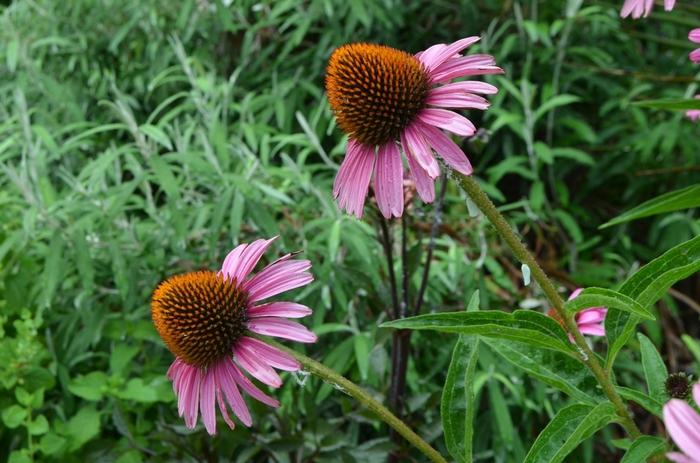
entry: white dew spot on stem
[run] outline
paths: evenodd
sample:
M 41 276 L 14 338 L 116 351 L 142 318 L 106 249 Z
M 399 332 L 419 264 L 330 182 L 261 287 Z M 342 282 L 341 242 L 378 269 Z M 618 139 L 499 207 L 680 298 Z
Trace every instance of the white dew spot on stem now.
M 531 281 L 531 272 L 529 266 L 526 264 L 521 264 L 521 269 L 523 280 L 525 286 L 529 286 L 529 285 Z
M 480 211 L 479 210 L 475 203 L 469 198 L 467 198 L 466 202 L 468 210 L 469 216 L 473 218 L 478 216 Z

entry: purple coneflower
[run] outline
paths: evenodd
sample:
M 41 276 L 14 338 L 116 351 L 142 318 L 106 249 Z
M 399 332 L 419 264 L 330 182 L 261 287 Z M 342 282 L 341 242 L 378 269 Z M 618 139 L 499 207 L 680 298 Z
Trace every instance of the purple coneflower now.
M 700 28 L 697 28 L 690 31 L 689 36 L 689 40 L 695 43 L 700 43 Z M 700 63 L 700 48 L 690 52 L 689 57 L 694 63 Z
M 672 399 L 663 406 L 663 413 L 664 423 L 669 434 L 677 446 L 682 452 L 673 452 L 665 454 L 669 459 L 677 463 L 700 463 L 700 414 L 684 401 L 679 399 Z M 700 404 L 700 382 L 693 387 L 693 397 L 697 405 Z
M 624 18 L 630 16 L 635 19 L 648 16 L 652 10 L 654 5 L 654 0 L 626 0 L 619 15 Z M 676 0 L 664 0 L 664 7 L 666 11 L 670 11 L 674 8 Z
M 228 254 L 219 272 L 201 271 L 174 276 L 161 283 L 152 296 L 152 316 L 156 329 L 168 348 L 177 357 L 167 372 L 178 399 L 178 410 L 188 428 L 195 427 L 200 410 L 206 431 L 213 435 L 216 431 L 216 406 L 217 402 L 224 420 L 232 430 L 235 425 L 228 415 L 226 403 L 245 426 L 251 426 L 252 418 L 238 387 L 261 402 L 276 408 L 280 402 L 259 390 L 244 373 L 244 371 L 266 385 L 277 388 L 283 384 L 275 370 L 296 371 L 301 367 L 292 356 L 248 334 L 255 333 L 308 343 L 316 341 L 316 335 L 302 325 L 285 319 L 305 317 L 312 312 L 308 307 L 292 302 L 260 302 L 281 293 L 307 284 L 314 279 L 308 271 L 311 266 L 309 261 L 292 259 L 289 253 L 270 264 L 253 276 L 249 275 L 265 251 L 275 238 L 238 246 Z
M 483 54 L 461 56 L 462 51 L 479 40 L 479 37 L 468 37 L 448 45 L 438 44 L 414 55 L 387 46 L 363 43 L 344 45 L 333 52 L 327 68 L 326 87 L 330 104 L 339 126 L 350 138 L 344 159 L 336 177 L 333 191 L 340 207 L 361 218 L 371 178 L 374 171 L 374 190 L 380 211 L 386 218 L 402 216 L 403 210 L 403 164 L 400 148 L 404 154 L 418 193 L 423 201 L 432 202 L 435 196 L 434 179 L 441 173 L 433 151 L 455 170 L 466 175 L 472 174 L 472 166 L 461 148 L 443 133 L 443 129 L 460 136 L 471 136 L 477 131 L 470 120 L 448 108 L 487 109 L 490 103 L 478 94 L 495 94 L 498 88 L 479 81 L 450 82 L 460 77 L 502 73 L 492 56 Z

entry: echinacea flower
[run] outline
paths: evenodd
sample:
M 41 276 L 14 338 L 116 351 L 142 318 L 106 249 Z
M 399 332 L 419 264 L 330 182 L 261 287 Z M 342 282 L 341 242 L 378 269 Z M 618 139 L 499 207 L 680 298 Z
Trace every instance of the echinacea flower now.
M 418 193 L 423 201 L 431 202 L 435 199 L 434 180 L 441 172 L 433 150 L 453 169 L 465 175 L 471 174 L 472 166 L 461 148 L 444 133 L 443 129 L 460 136 L 472 136 L 476 130 L 472 122 L 463 116 L 446 108 L 487 109 L 490 103 L 478 94 L 495 94 L 498 88 L 479 81 L 450 82 L 460 77 L 502 73 L 492 56 L 483 54 L 461 56 L 462 51 L 479 40 L 479 37 L 468 37 L 448 45 L 438 44 L 414 55 L 387 46 L 364 43 L 347 44 L 336 49 L 330 58 L 327 70 L 326 85 L 329 103 L 339 126 L 349 137 L 346 154 L 335 180 L 333 192 L 340 207 L 361 218 L 371 178 L 374 172 L 374 190 L 380 211 L 386 218 L 402 216 L 403 210 L 403 164 L 400 147 L 404 154 Z
M 672 399 L 663 406 L 663 416 L 665 425 L 669 434 L 677 446 L 682 452 L 672 452 L 666 454 L 667 458 L 677 463 L 700 463 L 700 414 L 684 401 L 679 399 Z M 700 405 L 700 382 L 693 387 L 693 397 L 696 403 Z
M 697 28 L 690 31 L 689 36 L 689 40 L 695 43 L 700 43 L 700 28 Z M 700 48 L 690 52 L 689 57 L 694 63 L 700 63 Z
M 238 387 L 256 399 L 272 407 L 278 407 L 280 402 L 260 391 L 244 373 L 245 371 L 264 384 L 278 389 L 283 383 L 274 369 L 297 372 L 301 366 L 292 356 L 250 335 L 254 333 L 308 343 L 316 341 L 316 335 L 302 325 L 285 319 L 305 317 L 312 312 L 308 307 L 292 302 L 260 302 L 280 293 L 306 285 L 313 280 L 310 261 L 291 259 L 292 254 L 288 254 L 271 263 L 254 275 L 249 275 L 265 251 L 276 238 L 239 245 L 227 255 L 219 272 L 201 271 L 177 275 L 161 283 L 152 296 L 152 316 L 156 329 L 168 348 L 177 357 L 167 372 L 178 399 L 178 410 L 188 428 L 195 427 L 200 410 L 207 433 L 216 434 L 216 404 L 229 427 L 233 430 L 234 424 L 227 412 L 227 404 L 244 425 L 251 426 L 252 418 Z
M 578 329 L 583 335 L 601 336 L 605 336 L 604 322 L 607 312 L 607 308 L 603 307 L 592 307 L 577 312 L 575 316 L 575 321 Z M 566 326 L 554 309 L 550 309 L 546 314 L 557 320 L 566 330 Z M 577 297 L 583 290 L 583 288 L 579 288 L 572 292 L 568 299 L 571 300 Z M 569 338 L 573 341 L 573 336 L 569 335 Z
M 654 5 L 654 0 L 626 0 L 619 15 L 624 18 L 631 16 L 635 19 L 648 16 L 652 10 Z M 670 11 L 674 8 L 676 0 L 664 0 L 664 7 L 666 11 Z

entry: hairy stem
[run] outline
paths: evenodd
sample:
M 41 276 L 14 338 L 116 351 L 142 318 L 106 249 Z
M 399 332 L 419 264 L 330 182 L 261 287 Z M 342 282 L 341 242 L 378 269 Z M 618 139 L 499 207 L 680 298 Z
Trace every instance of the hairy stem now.
M 337 389 L 349 395 L 373 412 L 384 422 L 404 438 L 431 461 L 438 463 L 448 463 L 445 458 L 384 406 L 373 398 L 368 392 L 339 374 L 307 356 L 269 339 L 265 339 L 266 342 L 291 355 L 301 364 L 303 369 L 332 385 Z
M 613 405 L 620 419 L 620 423 L 632 438 L 638 438 L 641 434 L 622 399 L 615 389 L 614 385 L 598 361 L 597 357 L 588 346 L 578 328 L 572 314 L 567 313 L 564 307 L 564 302 L 551 281 L 528 250 L 473 177 L 455 174 L 457 181 L 461 187 L 489 220 L 519 260 L 530 268 L 533 279 L 538 283 L 545 295 L 565 324 L 568 332 L 573 336 L 575 343 L 582 353 L 581 358 L 595 376 L 603 391 Z

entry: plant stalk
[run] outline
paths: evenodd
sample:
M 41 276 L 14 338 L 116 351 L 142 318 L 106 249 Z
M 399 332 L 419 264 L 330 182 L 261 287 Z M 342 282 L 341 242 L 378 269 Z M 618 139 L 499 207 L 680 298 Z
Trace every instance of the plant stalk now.
M 329 368 L 305 355 L 276 342 L 266 338 L 265 342 L 291 355 L 301 364 L 303 369 L 316 376 L 352 397 L 377 415 L 382 420 L 428 458 L 431 462 L 440 463 L 447 463 L 446 459 L 390 411 L 359 386 Z
M 532 255 L 472 176 L 454 175 L 462 189 L 463 189 L 496 229 L 518 259 L 529 267 L 533 278 L 539 285 L 559 316 L 564 322 L 568 331 L 573 337 L 576 345 L 582 354 L 581 358 L 596 378 L 604 393 L 612 403 L 620 419 L 620 423 L 628 434 L 633 438 L 640 437 L 641 433 L 632 418 L 625 404 L 616 390 L 614 385 L 598 361 L 597 357 L 589 347 L 579 330 L 572 314 L 567 313 L 564 307 L 564 302 L 553 284 Z

